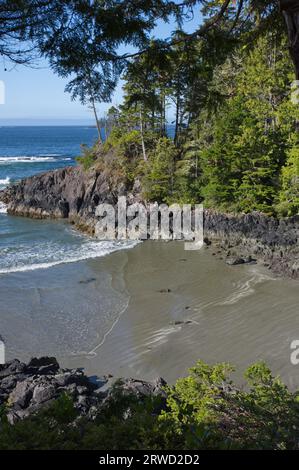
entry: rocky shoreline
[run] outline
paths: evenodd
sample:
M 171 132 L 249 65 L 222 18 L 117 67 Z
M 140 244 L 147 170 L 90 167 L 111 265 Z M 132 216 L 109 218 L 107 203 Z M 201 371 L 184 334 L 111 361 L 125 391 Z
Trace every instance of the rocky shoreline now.
M 262 263 L 276 274 L 295 279 L 299 279 L 299 215 L 291 218 L 279 220 L 259 213 L 244 214 L 238 216 L 211 211 L 205 211 L 205 216 L 204 229 L 206 240 L 211 240 L 221 251 L 222 256 L 225 255 L 227 263 L 231 265 L 256 262 L 256 260 Z
M 73 404 L 79 416 L 84 416 L 88 419 L 93 420 L 103 411 L 112 397 L 115 381 L 112 376 L 96 377 L 87 377 L 81 369 L 62 369 L 54 357 L 42 357 L 40 358 L 32 358 L 28 364 L 23 363 L 16 359 L 0 366 L 0 408 L 4 409 L 9 423 L 13 424 L 51 405 L 60 396 L 65 394 L 72 398 Z M 163 399 L 167 398 L 163 387 L 167 384 L 163 379 L 157 378 L 153 383 L 129 378 L 117 380 L 118 390 L 125 395 L 132 395 L 141 401 L 146 397 L 159 395 Z
M 99 203 L 107 203 L 115 205 L 119 196 L 126 196 L 128 203 L 142 202 L 141 189 L 139 181 L 132 184 L 126 184 L 114 180 L 112 176 L 104 172 L 100 172 L 95 169 L 84 171 L 82 167 L 76 166 L 52 171 L 25 179 L 14 185 L 0 192 L 0 201 L 6 203 L 8 214 L 41 219 L 45 218 L 66 219 L 80 230 L 93 235 L 95 225 L 95 209 Z M 212 243 L 221 254 L 220 258 L 226 258 L 227 262 L 232 265 L 256 260 L 262 263 L 277 274 L 295 279 L 299 279 L 299 215 L 294 217 L 280 220 L 257 213 L 235 215 L 222 213 L 211 210 L 205 210 L 204 217 L 204 234 L 207 247 Z

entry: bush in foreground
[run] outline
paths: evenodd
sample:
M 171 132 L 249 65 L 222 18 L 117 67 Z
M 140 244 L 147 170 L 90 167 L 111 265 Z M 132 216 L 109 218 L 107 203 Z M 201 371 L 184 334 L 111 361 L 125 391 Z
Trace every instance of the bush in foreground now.
M 273 377 L 268 367 L 263 363 L 254 364 L 244 373 L 248 384 L 242 391 L 229 378 L 233 368 L 227 364 L 219 364 L 211 366 L 199 361 L 190 371 L 189 376 L 178 380 L 175 385 L 167 388 L 168 396 L 166 406 L 158 396 L 140 400 L 135 396 L 122 394 L 116 384 L 108 406 L 100 412 L 93 422 L 77 416 L 71 399 L 64 394 L 50 407 L 11 426 L 5 418 L 5 408 L 1 412 L 0 449 L 90 449 L 109 450 L 120 449 L 124 450 L 139 449 L 176 449 L 180 450 L 203 449 L 298 449 L 299 431 L 299 393 L 291 393 L 278 377 Z

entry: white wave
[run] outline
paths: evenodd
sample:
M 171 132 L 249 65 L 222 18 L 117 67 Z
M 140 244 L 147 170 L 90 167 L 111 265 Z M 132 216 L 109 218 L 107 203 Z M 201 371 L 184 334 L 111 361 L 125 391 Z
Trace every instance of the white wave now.
M 4 214 L 7 213 L 7 207 L 4 203 L 0 202 L 0 214 Z
M 255 293 L 256 289 L 254 288 L 260 283 L 271 280 L 275 280 L 275 278 L 263 273 L 260 273 L 255 270 L 252 270 L 254 276 L 244 282 L 239 283 L 236 291 L 229 295 L 225 300 L 221 302 L 215 303 L 215 305 L 232 305 L 237 303 L 238 301 Z
M 27 156 L 5 157 L 0 157 L 0 164 L 4 164 L 23 163 L 35 163 L 52 162 L 56 162 L 58 158 L 59 157 L 58 153 L 57 155 L 33 156 Z M 69 157 L 67 158 L 63 158 L 58 160 L 59 161 L 69 161 L 73 160 Z
M 0 179 L 0 186 L 7 185 L 10 183 L 10 178 L 8 177 L 4 179 Z
M 62 155 L 60 154 L 50 153 L 48 154 L 41 154 L 38 156 L 43 157 L 59 157 Z
M 96 258 L 103 257 L 113 252 L 126 249 L 130 249 L 134 247 L 141 242 L 138 241 L 128 241 L 124 242 L 92 242 L 82 247 L 79 253 L 77 253 L 73 256 L 69 253 L 65 253 L 66 257 L 55 260 L 38 263 L 14 266 L 9 267 L 0 269 L 0 274 L 5 274 L 22 272 L 33 271 L 40 269 L 45 269 L 63 264 L 67 264 Z M 63 256 L 63 253 L 60 254 Z

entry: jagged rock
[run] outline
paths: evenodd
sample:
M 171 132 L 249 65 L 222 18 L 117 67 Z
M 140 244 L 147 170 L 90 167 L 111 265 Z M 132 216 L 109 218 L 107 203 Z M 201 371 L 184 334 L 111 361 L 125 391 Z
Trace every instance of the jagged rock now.
M 57 389 L 54 385 L 50 384 L 41 383 L 34 388 L 32 399 L 34 403 L 40 404 L 48 401 L 55 397 Z
M 269 266 L 272 271 L 280 275 L 293 278 L 299 278 L 299 215 L 285 219 L 276 219 L 273 217 L 269 217 L 257 212 L 239 215 L 223 214 L 216 211 L 206 210 L 204 213 L 204 233 L 212 242 L 219 245 L 228 254 L 229 258 L 242 258 L 245 263 L 255 263 L 257 260 Z
M 10 394 L 8 399 L 9 405 L 9 406 L 13 406 L 17 408 L 27 408 L 33 395 L 33 392 L 34 386 L 32 382 L 33 381 L 29 381 L 25 380 L 26 381 L 19 382 L 14 389 Z
M 233 266 L 238 265 L 246 263 L 245 262 L 243 258 L 238 258 L 239 257 L 235 258 L 229 258 L 226 260 L 226 264 Z
M 41 358 L 32 358 L 29 363 L 27 367 L 27 372 L 32 374 L 37 373 L 40 375 L 51 374 L 55 374 L 59 369 L 59 365 L 56 359 L 57 358 L 49 357 L 43 357 Z
M 3 365 L 0 365 L 0 379 L 6 377 L 10 376 L 14 374 L 18 374 L 24 372 L 26 368 L 25 364 L 19 363 L 21 362 L 16 359 L 15 359 Z
M 20 377 L 20 375 L 13 375 L 5 377 L 1 381 L 1 388 L 2 392 L 5 391 L 9 391 L 14 388 L 17 382 Z
M 243 264 L 255 264 L 256 262 L 255 258 L 254 260 L 249 254 L 249 256 L 243 257 L 228 257 L 226 260 L 226 264 L 233 266 Z
M 140 181 L 125 184 L 106 172 L 99 172 L 95 168 L 85 172 L 81 166 L 64 168 L 37 175 L 23 180 L 5 189 L 0 192 L 0 200 L 8 205 L 8 213 L 14 215 L 21 215 L 36 218 L 65 218 L 80 230 L 93 234 L 96 222 L 95 211 L 98 204 L 102 202 L 115 205 L 119 196 L 125 195 L 129 204 L 142 201 Z M 275 273 L 293 278 L 299 278 L 299 215 L 285 219 L 276 219 L 257 212 L 239 215 L 225 214 L 211 210 L 204 210 L 204 241 L 207 248 L 212 242 L 225 251 L 231 251 L 230 257 L 241 258 L 245 261 L 249 256 L 269 265 Z
M 141 191 L 140 182 L 136 181 L 130 187 L 122 181 L 118 181 L 105 171 L 101 173 L 95 169 L 84 171 L 81 166 L 63 168 L 26 178 L 0 192 L 0 200 L 8 205 L 8 213 L 40 219 L 49 218 L 66 219 L 75 224 L 78 228 L 91 234 L 94 232 L 95 222 L 95 209 L 100 202 L 115 204 L 118 196 L 127 195 L 129 203 L 139 202 L 141 198 Z
M 121 389 L 123 393 L 132 393 L 138 397 L 142 397 L 155 396 L 160 395 L 166 397 L 166 393 L 163 387 L 165 387 L 166 383 L 163 378 L 157 378 L 153 383 L 131 378 L 121 380 Z
M 12 424 L 48 406 L 62 394 L 67 394 L 73 398 L 74 405 L 80 415 L 84 415 L 89 419 L 95 419 L 113 397 L 113 382 L 107 378 L 96 380 L 93 376 L 92 381 L 85 375 L 81 369 L 61 369 L 55 358 L 45 357 L 41 358 L 33 358 L 27 365 L 15 360 L 2 366 L 0 380 L 0 405 L 5 403 L 7 410 L 7 419 Z M 163 389 L 166 383 L 160 378 L 152 383 L 133 379 L 122 379 L 119 383 L 119 392 L 126 394 L 132 394 L 141 400 L 147 397 L 160 395 L 165 400 L 166 393 Z

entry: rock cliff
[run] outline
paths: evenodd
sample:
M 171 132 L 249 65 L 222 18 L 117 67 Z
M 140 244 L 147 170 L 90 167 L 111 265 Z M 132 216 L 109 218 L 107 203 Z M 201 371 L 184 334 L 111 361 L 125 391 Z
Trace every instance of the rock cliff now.
M 0 192 L 0 200 L 8 205 L 8 214 L 29 217 L 40 219 L 48 218 L 67 219 L 80 229 L 92 234 L 94 230 L 95 221 L 94 216 L 96 206 L 102 202 L 116 204 L 118 196 L 126 195 L 133 202 L 140 200 L 140 190 L 138 182 L 131 186 L 112 178 L 110 174 L 94 170 L 84 171 L 79 165 L 51 171 L 22 180 L 18 183 Z
M 116 205 L 118 196 L 127 195 L 128 204 L 142 201 L 140 184 L 137 180 L 134 184 L 126 184 L 114 178 L 109 174 L 92 169 L 86 172 L 78 165 L 77 167 L 68 167 L 27 178 L 12 186 L 0 192 L 0 200 L 8 205 L 8 214 L 40 218 L 62 218 L 67 219 L 79 229 L 93 234 L 95 223 L 95 207 L 102 202 Z M 220 249 L 225 251 L 226 256 L 247 259 L 255 258 L 271 268 L 275 273 L 294 278 L 299 278 L 299 215 L 292 218 L 278 220 L 259 213 L 244 214 L 238 215 L 224 214 L 210 210 L 206 210 L 204 216 L 204 229 L 206 239 L 217 243 Z
M 245 214 L 237 215 L 225 214 L 213 211 L 205 211 L 204 233 L 206 238 L 218 243 L 219 247 L 223 249 L 230 260 L 231 257 L 240 258 L 244 261 L 249 261 L 256 259 L 262 262 L 274 272 L 278 274 L 296 279 L 299 279 L 299 215 L 291 218 L 283 219 L 277 219 L 258 213 Z

